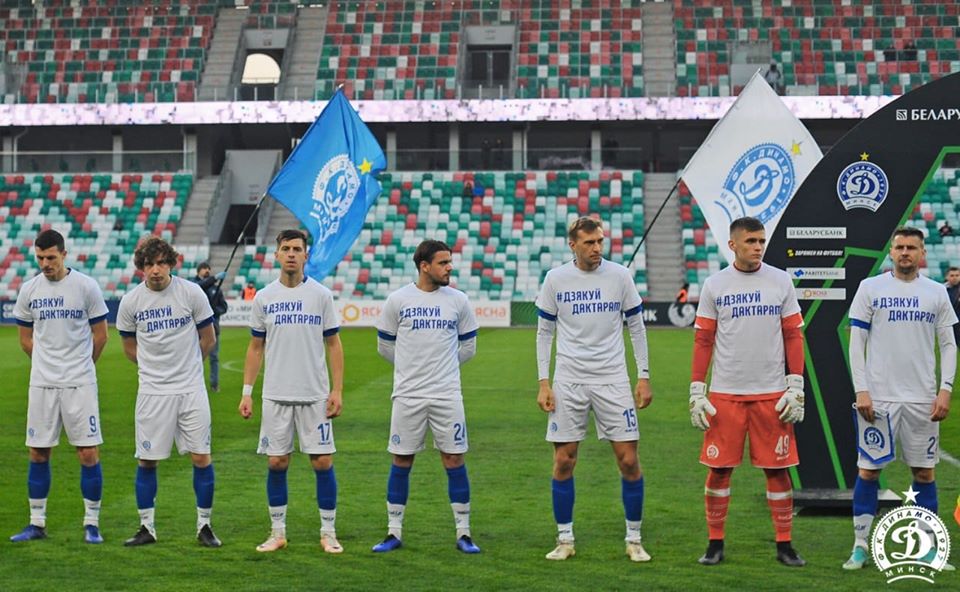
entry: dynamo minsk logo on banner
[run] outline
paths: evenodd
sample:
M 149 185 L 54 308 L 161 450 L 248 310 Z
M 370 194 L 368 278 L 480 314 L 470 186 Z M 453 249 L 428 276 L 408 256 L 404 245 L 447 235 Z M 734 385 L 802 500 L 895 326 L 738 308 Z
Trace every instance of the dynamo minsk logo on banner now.
M 794 191 L 796 179 L 792 160 L 786 148 L 774 143 L 763 143 L 752 147 L 739 157 L 724 181 L 719 200 L 713 202 L 726 213 L 729 222 L 741 217 L 748 216 L 756 217 L 764 224 L 776 217 L 787 204 Z
M 882 168 L 868 160 L 869 155 L 865 152 L 860 155 L 861 160 L 850 164 L 840 173 L 837 183 L 837 194 L 845 210 L 849 210 L 853 208 L 861 208 L 876 212 L 886 198 L 889 190 L 889 184 L 887 176 Z
M 768 237 L 772 236 L 779 221 L 797 190 L 822 156 L 819 146 L 809 132 L 761 76 L 758 70 L 744 88 L 725 115 L 713 128 L 680 175 L 693 197 L 699 204 L 711 233 L 718 245 L 726 245 L 729 238 L 729 225 L 735 219 L 750 215 L 760 220 Z M 720 253 L 732 264 L 733 251 L 721 247 Z
M 310 216 L 316 220 L 319 225 L 319 232 L 318 239 L 321 243 L 339 231 L 341 219 L 348 213 L 360 187 L 360 177 L 356 167 L 347 154 L 343 153 L 334 156 L 326 162 L 317 175 L 313 188 L 312 196 L 314 203 Z

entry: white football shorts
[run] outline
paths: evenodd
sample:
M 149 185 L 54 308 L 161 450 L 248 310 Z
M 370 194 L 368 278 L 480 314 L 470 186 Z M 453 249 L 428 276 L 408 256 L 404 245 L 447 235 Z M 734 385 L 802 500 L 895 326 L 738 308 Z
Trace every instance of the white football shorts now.
M 202 389 L 191 393 L 167 395 L 154 395 L 138 394 L 135 412 L 136 458 L 146 460 L 161 460 L 169 458 L 173 443 L 176 442 L 179 454 L 211 454 L 211 414 L 206 391 Z
M 100 421 L 97 383 L 74 387 L 29 387 L 26 438 L 26 446 L 34 448 L 50 448 L 58 445 L 61 430 L 66 431 L 68 443 L 78 447 L 90 447 L 103 444 Z
M 874 408 L 884 410 L 889 414 L 894 439 L 899 442 L 903 460 L 908 467 L 925 468 L 933 468 L 939 461 L 939 437 L 940 423 L 930 420 L 932 401 L 919 403 L 873 401 Z M 858 455 L 857 467 L 870 470 L 878 470 L 888 465 L 890 461 L 880 464 L 872 463 L 862 455 Z
M 427 427 L 432 431 L 435 449 L 447 454 L 462 454 L 468 451 L 467 429 L 462 398 L 449 399 L 395 397 L 392 404 L 390 436 L 388 451 L 393 454 L 404 455 L 412 455 L 424 450 Z
M 610 384 L 604 385 L 559 383 L 555 381 L 553 388 L 555 403 L 555 410 L 549 414 L 546 440 L 552 442 L 579 442 L 585 439 L 589 417 L 589 411 L 593 410 L 598 439 L 617 442 L 638 440 L 639 436 L 636 411 L 632 391 L 629 383 Z
M 282 403 L 264 399 L 262 403 L 262 415 L 259 446 L 257 452 L 269 456 L 282 456 L 292 453 L 294 449 L 293 440 L 294 432 L 298 437 L 300 451 L 307 454 L 316 455 L 332 454 L 336 452 L 331 421 L 327 417 L 326 412 L 327 398 L 313 403 L 299 404 Z

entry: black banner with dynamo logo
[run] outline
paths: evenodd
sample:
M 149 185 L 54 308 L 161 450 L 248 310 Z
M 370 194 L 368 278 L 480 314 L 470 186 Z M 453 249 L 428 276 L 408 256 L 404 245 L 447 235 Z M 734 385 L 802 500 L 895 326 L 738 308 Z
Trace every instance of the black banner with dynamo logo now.
M 855 398 L 848 362 L 848 311 L 860 281 L 880 272 L 893 230 L 908 221 L 930 184 L 937 181 L 939 169 L 960 162 L 960 75 L 954 74 L 917 88 L 882 108 L 852 129 L 825 155 L 798 190 L 769 240 L 764 261 L 788 271 L 794 279 L 805 321 L 806 357 L 806 420 L 796 428 L 801 464 L 792 474 L 800 505 L 832 505 L 850 495 L 841 493 L 854 487 L 857 451 L 851 408 Z M 927 245 L 929 261 L 940 238 L 935 229 Z

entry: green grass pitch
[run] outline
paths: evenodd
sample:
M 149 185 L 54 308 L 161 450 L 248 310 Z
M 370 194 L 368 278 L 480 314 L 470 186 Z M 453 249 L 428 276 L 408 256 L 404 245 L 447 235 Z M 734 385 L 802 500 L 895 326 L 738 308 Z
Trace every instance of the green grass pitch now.
M 888 586 L 873 566 L 853 574 L 839 569 L 853 542 L 849 516 L 798 516 L 794 528 L 794 544 L 809 565 L 798 570 L 775 563 L 773 535 L 760 471 L 744 465 L 734 473 L 725 563 L 708 569 L 695 563 L 707 543 L 702 497 L 705 470 L 697 462 L 701 435 L 688 424 L 687 399 L 692 332 L 685 330 L 649 330 L 654 405 L 640 413 L 640 453 L 646 479 L 643 543 L 654 558 L 650 564 L 631 564 L 624 554 L 619 477 L 610 448 L 591 434 L 583 444 L 577 469 L 576 557 L 559 564 L 542 558 L 555 542 L 550 493 L 551 448 L 543 439 L 546 419 L 537 407 L 533 329 L 481 330 L 477 357 L 462 369 L 471 448 L 466 460 L 471 480 L 474 538 L 484 552 L 474 557 L 456 552 L 445 475 L 433 449 L 420 455 L 413 469 L 402 550 L 383 556 L 371 554 L 369 547 L 385 535 L 385 489 L 390 458 L 385 450 L 389 424 L 391 368 L 377 356 L 373 329 L 344 330 L 346 377 L 344 414 L 335 421 L 339 491 L 338 534 L 347 552 L 331 557 L 320 552 L 313 476 L 306 458 L 296 454 L 289 473 L 288 549 L 264 556 L 253 551 L 269 532 L 265 489 L 266 459 L 255 454 L 259 424 L 259 404 L 254 419 L 244 422 L 237 412 L 247 331 L 226 328 L 222 337 L 222 393 L 210 395 L 214 420 L 213 454 L 217 481 L 213 523 L 225 546 L 217 551 L 199 548 L 195 541 L 195 512 L 189 459 L 177 456 L 160 464 L 157 506 L 158 545 L 130 550 L 121 544 L 138 526 L 134 495 L 133 418 L 137 371 L 123 356 L 115 329 L 98 368 L 104 445 L 101 450 L 105 481 L 101 526 L 107 543 L 91 547 L 82 542 L 78 462 L 66 442 L 54 451 L 47 540 L 15 546 L 4 539 L 27 524 L 26 481 L 27 453 L 23 443 L 29 361 L 19 349 L 15 327 L 0 328 L 0 375 L 5 386 L 0 401 L 0 551 L 0 590 L 433 590 L 572 590 L 667 589 L 860 590 Z M 960 488 L 960 469 L 943 461 L 937 470 L 941 507 L 956 545 L 960 545 L 960 530 L 950 516 Z M 942 449 L 960 457 L 960 408 L 943 425 Z M 909 472 L 898 463 L 887 471 L 892 489 L 907 489 Z M 933 589 L 960 589 L 960 576 L 944 573 Z

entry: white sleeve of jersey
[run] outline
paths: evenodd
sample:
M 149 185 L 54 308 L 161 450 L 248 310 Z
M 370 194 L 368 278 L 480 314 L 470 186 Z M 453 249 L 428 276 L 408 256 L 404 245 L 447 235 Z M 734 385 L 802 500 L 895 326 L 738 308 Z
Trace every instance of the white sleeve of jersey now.
M 377 324 L 378 334 L 385 334 L 395 339 L 398 331 L 399 323 L 397 305 L 396 300 L 398 299 L 393 295 L 389 295 L 385 303 L 380 318 Z
M 872 322 L 873 311 L 868 286 L 862 281 L 855 295 L 848 315 L 851 326 L 857 326 L 868 331 Z
M 786 318 L 801 312 L 801 308 L 796 295 L 796 291 L 791 280 L 789 279 L 789 275 L 784 275 L 784 290 L 785 292 L 781 310 L 781 317 Z
M 708 279 L 702 286 L 696 314 L 696 316 L 711 319 L 717 319 L 717 311 L 714 299 L 710 289 L 710 283 Z
M 558 312 L 558 308 L 555 297 L 555 293 L 552 287 L 552 274 L 548 272 L 545 278 L 539 294 L 536 299 L 535 304 L 539 313 L 546 313 L 548 320 L 555 321 Z
M 851 328 L 848 354 L 851 370 L 852 379 L 855 392 L 868 390 L 866 375 L 866 345 L 869 338 L 869 333 L 873 314 L 867 287 L 861 282 L 853 301 L 849 314 Z
M 116 327 L 118 331 L 130 333 L 135 333 L 137 329 L 136 321 L 133 316 L 133 312 L 131 309 L 131 295 L 135 292 L 128 292 L 120 301 L 116 323 Z
M 477 349 L 477 333 L 479 326 L 472 305 L 469 301 L 468 297 L 464 295 L 461 300 L 461 308 L 458 321 L 458 360 L 461 365 L 465 363 L 475 356 Z
M 266 327 L 265 318 L 263 313 L 262 296 L 263 292 L 261 289 L 255 296 L 251 307 L 250 314 L 249 325 L 251 332 L 259 336 L 265 336 L 266 332 Z
M 937 327 L 951 327 L 958 322 L 958 319 L 949 298 L 945 288 L 943 288 L 941 296 L 939 300 L 939 308 L 937 320 Z
M 325 292 L 323 311 L 323 333 L 325 337 L 335 334 L 340 329 L 340 322 L 331 292 Z
M 17 320 L 32 324 L 33 322 L 33 316 L 29 305 L 30 297 L 30 289 L 21 289 L 18 294 L 14 310 L 14 315 Z M 30 284 L 31 289 L 36 282 Z
M 849 357 L 854 392 L 867 391 L 865 352 L 869 332 L 862 328 L 855 326 L 851 326 L 849 340 L 848 358 Z
M 623 298 L 621 306 L 624 312 L 630 311 L 642 305 L 642 300 L 636 287 L 629 269 L 622 275 L 623 283 Z
M 538 371 L 538 380 L 550 379 L 550 366 L 554 335 L 556 330 L 556 322 L 540 316 L 538 319 L 538 324 L 536 340 L 536 352 Z
M 650 377 L 649 372 L 648 349 L 646 333 L 642 311 L 626 318 L 634 353 L 634 356 L 638 374 L 638 378 L 647 379 Z
M 100 318 L 108 314 L 108 310 L 99 286 L 92 278 L 84 282 L 86 291 L 85 298 L 87 306 L 87 314 L 89 320 Z
M 393 364 L 395 360 L 395 348 L 399 324 L 398 315 L 396 308 L 396 296 L 390 295 L 385 303 L 379 320 L 377 324 L 378 346 L 378 354 L 390 363 Z
M 940 389 L 945 390 L 952 393 L 957 364 L 956 358 L 957 348 L 952 326 L 946 325 L 941 325 L 937 330 L 940 353 L 941 372 Z

